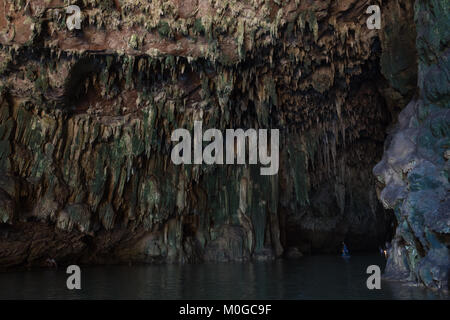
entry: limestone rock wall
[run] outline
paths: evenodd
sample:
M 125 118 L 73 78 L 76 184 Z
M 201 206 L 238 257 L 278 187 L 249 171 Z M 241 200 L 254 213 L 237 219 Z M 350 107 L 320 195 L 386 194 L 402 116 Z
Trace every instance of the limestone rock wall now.
M 380 198 L 384 206 L 394 210 L 398 224 L 392 248 L 389 253 L 386 275 L 393 278 L 403 278 L 422 283 L 429 287 L 447 289 L 450 265 L 449 251 L 450 239 L 450 219 L 449 176 L 450 142 L 449 138 L 450 120 L 450 50 L 449 46 L 450 34 L 450 9 L 448 1 L 431 1 L 417 0 L 416 4 L 415 19 L 417 34 L 416 46 L 419 57 L 418 88 L 417 95 L 400 114 L 398 123 L 392 131 L 386 143 L 387 147 L 382 160 L 375 168 L 374 172 L 381 186 Z

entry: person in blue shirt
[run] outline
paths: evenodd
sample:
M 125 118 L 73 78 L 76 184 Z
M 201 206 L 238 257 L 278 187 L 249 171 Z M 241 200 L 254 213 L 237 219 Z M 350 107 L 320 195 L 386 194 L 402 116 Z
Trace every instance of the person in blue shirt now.
M 343 247 L 342 252 L 342 256 L 347 256 L 351 255 L 349 253 L 349 251 L 345 243 L 346 242 L 342 242 Z

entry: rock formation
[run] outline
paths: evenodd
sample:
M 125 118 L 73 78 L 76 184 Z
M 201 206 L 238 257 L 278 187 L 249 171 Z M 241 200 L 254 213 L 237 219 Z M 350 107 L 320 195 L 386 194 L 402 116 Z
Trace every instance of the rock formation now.
M 390 238 L 396 225 L 394 215 L 378 201 L 372 168 L 381 160 L 388 127 L 396 122 L 398 113 L 415 96 L 418 75 L 420 92 L 414 99 L 427 107 L 426 142 L 432 166 L 416 168 L 424 175 L 435 171 L 433 182 L 405 182 L 402 175 L 392 179 L 416 186 L 425 193 L 439 190 L 431 199 L 446 199 L 447 174 L 437 174 L 447 165 L 443 157 L 449 122 L 430 123 L 435 106 L 439 115 L 448 107 L 448 7 L 445 1 L 418 0 L 415 12 L 419 35 L 417 49 L 420 60 L 418 73 L 414 8 L 408 0 L 367 1 L 349 0 L 244 0 L 150 0 L 86 0 L 80 1 L 0 0 L 0 267 L 44 264 L 49 256 L 62 263 L 75 261 L 81 263 L 233 261 L 276 258 L 287 252 L 336 252 L 344 239 L 354 251 L 375 248 Z M 195 120 L 202 121 L 204 128 L 280 129 L 280 172 L 274 176 L 260 176 L 258 165 L 174 165 L 171 161 L 171 133 L 178 128 L 192 129 Z M 448 200 L 430 214 L 430 233 L 438 243 L 448 247 Z M 65 7 L 74 3 L 82 9 L 82 30 L 67 30 Z M 388 191 L 380 193 L 383 204 L 394 211 L 398 222 L 396 239 L 405 236 L 399 229 L 412 205 L 400 207 L 385 199 Z M 368 29 L 366 8 L 374 3 L 382 7 L 382 30 Z M 441 8 L 441 23 L 437 30 L 419 18 L 431 10 L 430 2 Z M 378 180 L 390 188 L 387 165 L 377 166 Z M 397 154 L 390 146 L 385 157 L 391 152 L 401 162 L 411 155 Z M 404 131 L 407 108 L 399 119 Z M 432 262 L 436 254 L 426 249 Z
M 449 174 L 450 142 L 449 138 L 450 110 L 450 47 L 450 9 L 447 1 L 416 1 L 415 23 L 417 30 L 417 49 L 419 57 L 418 91 L 415 97 L 401 113 L 397 124 L 391 133 L 386 144 L 387 148 L 382 160 L 373 171 L 382 187 L 380 198 L 386 208 L 394 210 L 398 226 L 389 256 L 386 275 L 392 278 L 402 278 L 423 283 L 428 287 L 439 288 L 448 288 L 448 281 L 450 265 L 449 249 L 450 239 L 450 219 Z

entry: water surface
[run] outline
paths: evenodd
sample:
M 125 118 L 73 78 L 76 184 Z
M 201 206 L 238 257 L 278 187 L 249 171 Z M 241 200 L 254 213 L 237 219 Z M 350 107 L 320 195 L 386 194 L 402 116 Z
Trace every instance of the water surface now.
M 294 261 L 279 260 L 271 262 L 203 264 L 189 265 L 159 265 L 82 267 L 82 291 L 69 291 L 66 286 L 67 275 L 64 268 L 0 273 L 0 299 L 448 299 L 448 297 L 420 287 L 412 287 L 399 282 L 382 281 L 382 290 L 368 290 L 366 284 L 367 277 L 366 270 L 369 265 L 378 265 L 383 269 L 386 261 L 378 255 L 367 255 L 365 256 L 354 256 L 347 261 L 339 256 L 310 256 Z

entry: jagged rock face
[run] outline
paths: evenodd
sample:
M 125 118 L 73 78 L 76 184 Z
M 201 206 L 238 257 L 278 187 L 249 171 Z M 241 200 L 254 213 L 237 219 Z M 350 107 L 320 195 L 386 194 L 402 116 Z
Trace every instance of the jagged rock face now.
M 200 260 L 239 261 L 280 257 L 285 250 L 307 252 L 337 252 L 341 240 L 346 240 L 353 250 L 375 248 L 389 237 L 392 219 L 377 200 L 371 169 L 381 158 L 386 129 L 401 108 L 400 104 L 411 99 L 416 79 L 415 51 L 397 45 L 397 29 L 415 35 L 414 25 L 410 21 L 412 9 L 407 1 L 387 1 L 383 30 L 369 30 L 366 26 L 366 4 L 356 0 L 228 1 L 182 0 L 164 1 L 76 1 L 83 9 L 82 31 L 68 32 L 61 1 L 0 1 L 1 87 L 0 143 L 0 266 L 13 266 L 43 263 L 48 256 L 62 262 L 110 263 L 115 262 L 191 262 Z M 170 156 L 172 131 L 178 127 L 192 130 L 195 119 L 203 122 L 203 128 L 275 128 L 280 129 L 280 172 L 273 176 L 261 176 L 258 165 L 173 165 Z M 415 36 L 404 40 L 407 45 Z
M 398 224 L 387 266 L 387 276 L 418 281 L 430 287 L 448 289 L 448 281 L 450 265 L 449 247 L 450 243 L 450 219 L 449 174 L 450 142 L 449 138 L 450 128 L 450 50 L 449 46 L 450 36 L 450 9 L 447 1 L 417 1 L 415 19 L 418 36 L 416 45 L 419 56 L 419 93 L 400 114 L 398 123 L 387 140 L 387 148 L 381 162 L 373 169 L 381 186 L 380 198 L 386 208 L 394 209 Z

